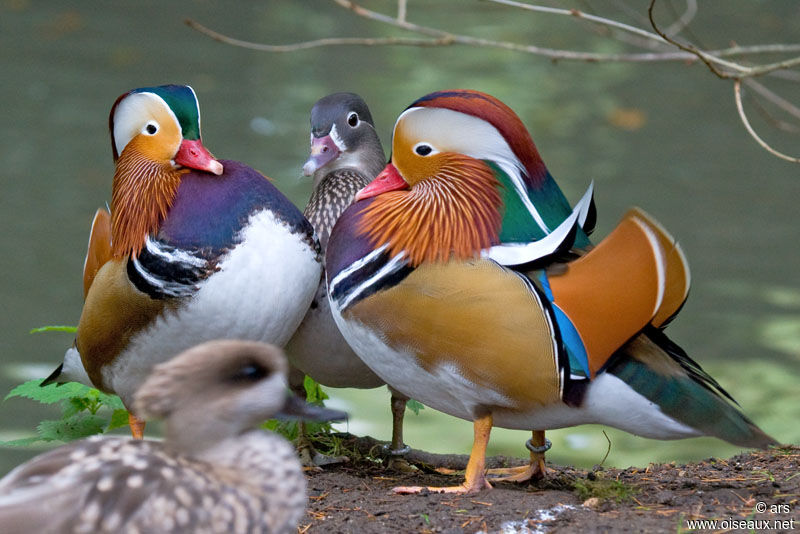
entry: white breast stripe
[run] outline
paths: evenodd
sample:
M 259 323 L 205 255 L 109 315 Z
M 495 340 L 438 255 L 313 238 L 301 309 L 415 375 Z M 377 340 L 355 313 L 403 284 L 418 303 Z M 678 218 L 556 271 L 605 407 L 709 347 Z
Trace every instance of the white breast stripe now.
M 406 253 L 400 253 L 395 256 L 383 267 L 376 273 L 349 293 L 343 303 L 337 305 L 339 310 L 346 309 L 348 305 L 362 293 L 376 283 L 382 278 L 395 272 L 407 264 L 403 260 Z
M 161 248 L 159 242 L 152 240 L 149 235 L 146 240 L 146 248 L 148 252 L 163 259 L 166 263 L 182 263 L 190 265 L 194 267 L 204 267 L 207 262 L 205 259 L 194 256 L 186 251 L 176 247 L 168 247 L 172 250 L 166 251 Z
M 354 262 L 348 267 L 335 276 L 329 285 L 328 291 L 332 294 L 336 287 L 337 283 L 346 278 L 353 273 L 358 270 L 363 266 L 377 258 L 389 245 L 385 244 L 362 258 Z
M 168 281 L 154 276 L 142 266 L 137 258 L 131 258 L 137 273 L 153 288 L 157 288 L 159 293 L 174 297 L 187 296 L 193 294 L 198 287 L 194 284 L 171 283 Z

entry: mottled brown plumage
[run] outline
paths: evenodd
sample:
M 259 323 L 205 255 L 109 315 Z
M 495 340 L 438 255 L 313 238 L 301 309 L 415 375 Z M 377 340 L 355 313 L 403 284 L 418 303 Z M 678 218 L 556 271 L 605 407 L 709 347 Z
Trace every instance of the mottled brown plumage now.
M 291 445 L 278 435 L 251 428 L 281 410 L 286 401 L 286 364 L 280 349 L 260 343 L 237 341 L 215 341 L 192 348 L 157 368 L 137 393 L 136 404 L 139 413 L 165 418 L 166 438 L 164 442 L 144 441 L 99 436 L 67 444 L 37 457 L 11 472 L 0 483 L 0 532 L 7 534 L 25 533 L 134 532 L 293 533 L 306 505 L 305 480 Z
M 369 183 L 374 176 L 368 176 L 356 169 L 345 168 L 335 170 L 326 174 L 315 188 L 303 212 L 316 231 L 321 247 L 325 250 L 330 233 L 341 214 L 352 202 L 357 192 Z

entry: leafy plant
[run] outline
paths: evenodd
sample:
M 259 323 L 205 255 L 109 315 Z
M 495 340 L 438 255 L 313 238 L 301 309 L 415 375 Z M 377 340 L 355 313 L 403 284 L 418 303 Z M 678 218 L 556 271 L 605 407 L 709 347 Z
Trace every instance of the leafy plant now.
M 293 440 L 297 438 L 299 431 L 299 425 L 297 420 L 286 420 L 272 419 L 262 425 L 263 428 L 279 433 L 288 439 Z M 323 390 L 321 385 L 306 375 L 304 379 L 304 387 L 306 394 L 306 402 L 313 404 L 323 406 L 325 400 L 330 398 Z M 329 434 L 332 430 L 331 422 L 319 422 L 305 421 L 306 435 L 312 436 L 319 434 Z
M 37 427 L 37 436 L 7 441 L 0 441 L 0 445 L 11 446 L 26 446 L 37 442 L 70 441 L 122 427 L 128 425 L 128 413 L 118 396 L 108 394 L 82 384 L 74 382 L 41 386 L 41 379 L 33 379 L 15 387 L 5 396 L 4 401 L 16 397 L 26 398 L 44 404 L 59 404 L 61 409 L 61 419 L 41 421 Z M 32 329 L 29 333 L 56 332 L 76 332 L 77 328 L 73 326 L 55 326 L 51 325 Z
M 37 427 L 37 436 L 2 442 L 0 444 L 7 446 L 25 446 L 42 441 L 46 442 L 57 441 L 65 442 L 112 430 L 128 424 L 128 414 L 119 398 L 81 384 L 73 382 L 60 385 L 54 384 L 40 386 L 41 379 L 34 379 L 19 385 L 12 389 L 3 401 L 16 397 L 27 398 L 43 404 L 59 404 L 61 409 L 61 420 L 42 420 Z

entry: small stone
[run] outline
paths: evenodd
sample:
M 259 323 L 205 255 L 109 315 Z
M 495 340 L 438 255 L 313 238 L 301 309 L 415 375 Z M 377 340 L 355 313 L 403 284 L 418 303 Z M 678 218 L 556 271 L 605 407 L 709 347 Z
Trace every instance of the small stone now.
M 595 509 L 599 508 L 601 501 L 598 497 L 590 497 L 582 503 L 582 506 L 586 508 Z

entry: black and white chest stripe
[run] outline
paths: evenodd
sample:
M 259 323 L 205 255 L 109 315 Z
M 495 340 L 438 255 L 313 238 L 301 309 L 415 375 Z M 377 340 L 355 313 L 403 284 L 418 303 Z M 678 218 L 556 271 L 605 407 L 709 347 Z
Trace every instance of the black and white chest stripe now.
M 145 293 L 153 299 L 160 299 L 190 296 L 198 290 L 202 281 L 216 270 L 217 258 L 209 258 L 200 251 L 182 249 L 148 237 L 145 246 L 137 257 L 130 257 L 127 264 L 127 276 L 137 289 Z
M 387 251 L 388 245 L 384 245 L 358 260 L 338 273 L 331 281 L 329 285 L 329 293 L 332 304 L 341 312 L 363 299 L 381 290 L 395 285 L 401 281 L 414 270 L 408 263 L 405 253 L 400 253 L 391 258 Z

